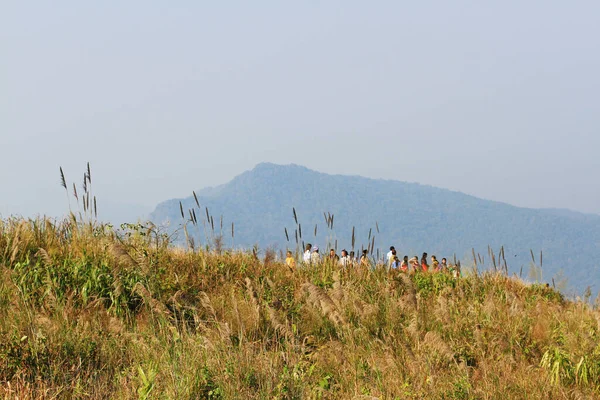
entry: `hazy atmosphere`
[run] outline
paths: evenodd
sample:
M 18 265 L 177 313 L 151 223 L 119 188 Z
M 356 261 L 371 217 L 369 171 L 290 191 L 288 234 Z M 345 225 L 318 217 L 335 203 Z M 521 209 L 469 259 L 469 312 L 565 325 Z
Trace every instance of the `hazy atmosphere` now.
M 0 13 L 0 140 L 2 152 L 0 159 L 0 215 L 64 214 L 69 208 L 59 181 L 59 166 L 63 167 L 68 181 L 81 184 L 85 165 L 89 160 L 100 214 L 128 217 L 149 213 L 159 201 L 189 195 L 192 190 L 224 183 L 260 162 L 295 163 L 323 172 L 418 182 L 526 207 L 556 207 L 600 214 L 600 189 L 596 178 L 600 173 L 600 101 L 599 2 L 568 3 L 549 1 L 479 3 L 469 2 L 304 2 L 292 5 L 286 2 L 105 2 L 93 4 L 72 1 L 56 3 L 5 2 Z

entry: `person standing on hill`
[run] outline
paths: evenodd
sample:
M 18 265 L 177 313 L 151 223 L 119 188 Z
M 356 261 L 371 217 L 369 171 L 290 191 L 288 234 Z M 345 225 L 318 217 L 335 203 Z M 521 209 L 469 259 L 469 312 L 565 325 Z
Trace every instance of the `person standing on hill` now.
M 461 264 L 459 260 L 456 264 L 457 265 L 452 265 L 449 267 L 449 271 L 453 277 L 453 278 L 457 279 L 456 278 L 460 277 L 461 273 Z
M 321 257 L 319 253 L 319 249 L 316 245 L 313 247 L 313 251 L 310 256 L 310 261 L 312 265 L 319 264 L 321 261 Z
M 309 242 L 306 246 L 305 250 L 303 254 L 303 262 L 307 264 L 310 264 L 311 260 L 311 252 L 312 246 Z
M 341 257 L 339 260 L 338 265 L 343 268 L 350 266 L 352 263 L 347 251 L 344 248 L 341 252 Z
M 290 269 L 292 272 L 295 271 L 296 265 L 296 261 L 292 254 L 292 253 L 289 249 L 286 254 L 286 261 L 285 259 L 286 264 Z
M 433 255 L 431 256 L 432 268 L 433 272 L 439 272 L 440 270 L 439 263 L 435 255 Z
M 337 264 L 339 260 L 340 259 L 338 255 L 336 254 L 334 249 L 330 249 L 329 260 L 331 262 L 334 264 Z
M 409 260 L 409 261 L 411 268 L 411 273 L 417 272 L 420 268 L 419 267 L 419 261 L 418 256 L 414 256 L 414 257 Z
M 427 262 L 427 254 L 428 253 L 424 252 L 421 259 L 421 267 L 423 272 L 427 272 L 429 268 L 429 266 Z
M 400 269 L 401 271 L 406 272 L 408 271 L 409 263 L 408 257 L 406 254 L 403 258 L 403 261 L 401 262 Z
M 350 261 L 351 265 L 355 265 L 357 261 L 356 256 L 355 258 L 355 253 L 354 251 L 350 251 L 349 256 Z
M 400 269 L 401 263 L 398 257 L 396 256 L 395 255 L 390 265 L 390 269 L 392 270 L 396 270 L 396 271 Z
M 440 266 L 441 271 L 445 272 L 448 271 L 447 259 L 446 258 L 442 258 L 442 260 Z
M 386 256 L 386 264 L 389 266 L 393 261 L 394 256 L 396 255 L 394 246 L 391 246 L 389 251 Z
M 395 248 L 394 250 L 391 250 L 392 255 L 390 256 L 392 257 L 388 259 L 387 267 L 391 267 L 391 265 L 397 257 L 397 254 Z
M 363 266 L 369 267 L 370 265 L 370 263 L 368 257 L 368 250 L 364 249 L 360 258 L 360 265 Z

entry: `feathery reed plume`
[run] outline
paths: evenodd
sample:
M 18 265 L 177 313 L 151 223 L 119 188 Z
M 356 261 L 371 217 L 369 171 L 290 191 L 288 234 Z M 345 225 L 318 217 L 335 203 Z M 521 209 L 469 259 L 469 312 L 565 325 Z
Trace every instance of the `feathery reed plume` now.
M 65 176 L 62 167 L 59 167 L 60 172 L 61 186 L 65 189 L 68 202 L 69 210 L 71 213 L 71 201 L 68 194 L 68 191 Z
M 76 199 L 78 203 L 79 200 L 78 195 L 76 187 L 76 185 L 73 181 L 73 190 L 74 196 Z
M 134 285 L 133 292 L 140 296 L 144 301 L 144 302 L 150 306 L 151 310 L 158 314 L 167 316 L 171 316 L 170 310 L 161 302 L 153 298 L 152 294 L 150 292 L 141 282 L 138 282 Z
M 232 222 L 231 227 L 231 235 L 233 239 L 235 235 L 234 225 L 234 222 Z
M 314 233 L 315 238 L 317 235 L 317 224 L 315 224 Z
M 203 308 L 210 313 L 213 318 L 214 322 L 215 321 L 217 320 L 217 316 L 214 308 L 210 299 L 206 293 L 202 291 L 199 294 L 200 302 Z
M 370 228 L 368 236 L 368 240 L 370 243 L 372 231 L 372 228 Z
M 289 340 L 292 340 L 294 335 L 293 334 L 287 325 L 283 322 L 281 320 L 274 309 L 267 305 L 265 305 L 270 322 L 273 329 L 281 335 Z
M 189 219 L 192 223 L 194 226 L 195 224 L 192 212 L 191 211 L 193 210 L 189 209 L 188 208 Z
M 376 230 L 378 234 L 380 233 L 379 226 L 378 227 L 378 223 L 376 220 Z
M 83 179 L 83 183 L 82 186 L 84 194 L 87 194 L 88 190 L 87 179 L 87 173 L 84 173 Z
M 36 254 L 36 256 L 40 257 L 43 261 L 44 265 L 47 267 L 52 265 L 52 261 L 46 250 L 42 248 L 39 248 Z
M 180 200 L 179 204 L 180 208 L 180 212 L 183 220 L 184 219 L 185 221 L 185 217 L 183 209 L 182 203 Z
M 530 249 L 531 257 L 534 264 L 535 264 L 535 257 L 532 249 Z
M 298 230 L 296 228 L 295 233 L 295 239 L 297 245 L 299 242 L 298 234 Z
M 542 268 L 543 264 L 543 253 L 541 249 L 540 251 L 540 268 Z
M 289 237 L 288 233 L 287 228 L 284 228 L 286 239 L 289 243 Z
M 334 248 L 337 253 L 338 245 L 338 241 L 336 238 L 335 243 L 335 247 Z
M 322 314 L 332 321 L 334 324 L 339 325 L 345 323 L 345 320 L 332 300 L 323 289 L 309 282 L 305 282 L 301 287 L 309 294 L 308 301 L 316 308 L 321 310 Z
M 194 222 L 197 227 L 197 219 L 195 211 L 195 209 L 193 208 L 191 209 Z
M 90 164 L 91 163 L 87 162 L 87 175 L 89 183 L 91 184 L 91 173 Z
M 66 191 L 67 189 L 67 187 L 64 173 L 62 167 L 59 167 L 60 171 L 61 182 L 61 186 L 65 188 Z
M 210 218 L 211 227 L 213 234 L 214 232 L 214 219 L 212 215 Z
M 298 224 L 298 227 L 299 237 L 302 238 L 302 235 L 301 224 Z
M 327 216 L 327 213 L 325 212 L 323 212 L 324 217 L 325 221 L 329 228 L 329 220 Z
M 97 220 L 97 203 L 96 196 L 94 196 L 93 199 L 94 216 Z
M 11 253 L 9 264 L 12 265 L 15 261 L 20 249 L 20 245 L 22 241 L 23 232 L 27 223 L 23 220 L 17 227 L 14 236 L 10 250 L 10 255 Z M 10 247 L 6 246 L 6 251 L 8 251 Z
M 294 206 L 293 209 L 293 213 L 294 219 L 296 224 L 298 224 L 298 221 L 297 214 Z
M 477 263 L 477 259 L 474 248 L 472 248 L 472 253 L 475 265 L 476 268 L 478 264 Z
M 404 288 L 404 294 L 409 304 L 412 308 L 416 310 L 417 306 L 416 289 L 413 282 L 407 274 L 401 273 L 403 274 L 399 274 L 400 279 L 402 283 L 402 287 Z
M 221 215 L 220 218 L 220 232 L 224 231 L 223 230 L 223 215 Z
M 138 264 L 133 258 L 119 242 L 112 242 L 110 249 L 113 256 L 119 263 L 123 263 L 129 266 L 134 267 L 138 265 Z
M 200 208 L 200 206 L 197 195 L 196 194 L 194 190 L 193 192 L 193 196 L 195 200 L 197 207 Z
M 337 307 L 341 309 L 341 304 L 344 294 L 344 292 L 342 288 L 340 277 L 340 272 L 338 271 L 334 271 L 333 276 L 333 289 L 331 293 L 332 300 L 333 300 Z
M 351 243 L 352 249 L 354 249 L 355 245 L 355 227 L 353 226 L 352 230 Z
M 331 218 L 330 228 L 333 229 L 334 223 L 334 213 L 333 215 L 332 213 Z
M 260 307 L 258 298 L 255 291 L 254 287 L 250 278 L 246 277 L 245 280 L 246 291 L 248 296 L 249 297 L 253 307 L 252 307 L 255 314 L 255 320 L 258 321 L 260 317 Z
M 207 222 L 208 223 L 210 223 L 210 217 L 209 212 L 207 207 L 205 207 Z

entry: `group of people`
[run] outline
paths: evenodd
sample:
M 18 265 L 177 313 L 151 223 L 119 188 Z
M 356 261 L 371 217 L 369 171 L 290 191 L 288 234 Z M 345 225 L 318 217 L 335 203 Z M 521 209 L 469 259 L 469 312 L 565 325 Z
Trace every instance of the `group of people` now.
M 423 253 L 421 259 L 417 256 L 410 258 L 407 254 L 401 260 L 398 256 L 395 247 L 391 246 L 389 252 L 385 255 L 385 259 L 380 262 L 391 270 L 396 270 L 402 272 L 447 272 L 456 277 L 460 274 L 460 265 L 449 265 L 446 258 L 442 258 L 440 263 L 435 255 L 432 255 L 428 263 L 428 253 Z M 353 250 L 349 252 L 345 249 L 341 251 L 341 256 L 337 255 L 335 249 L 330 249 L 328 256 L 326 256 L 324 260 L 319 252 L 318 246 L 313 246 L 310 243 L 306 245 L 302 260 L 305 265 L 316 264 L 326 261 L 338 265 L 343 268 L 360 265 L 366 267 L 371 267 L 372 265 L 368 255 L 368 250 L 363 250 L 361 256 L 357 258 Z M 286 264 L 293 269 L 296 265 L 296 261 L 291 251 L 287 251 Z

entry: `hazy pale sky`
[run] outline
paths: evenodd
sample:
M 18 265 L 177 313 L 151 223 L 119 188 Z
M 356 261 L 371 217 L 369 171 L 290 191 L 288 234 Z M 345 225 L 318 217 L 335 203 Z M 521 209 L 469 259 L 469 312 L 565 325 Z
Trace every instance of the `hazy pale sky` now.
M 543 1 L 448 2 L 280 1 L 201 1 L 3 2 L 0 13 L 0 214 L 66 213 L 68 203 L 59 182 L 59 166 L 63 166 L 68 181 L 81 183 L 86 162 L 90 162 L 100 211 L 150 210 L 161 200 L 190 195 L 192 190 L 223 183 L 260 162 L 295 163 L 324 172 L 419 182 L 527 207 L 559 207 L 600 214 L 600 27 L 600 2 L 596 1 Z

